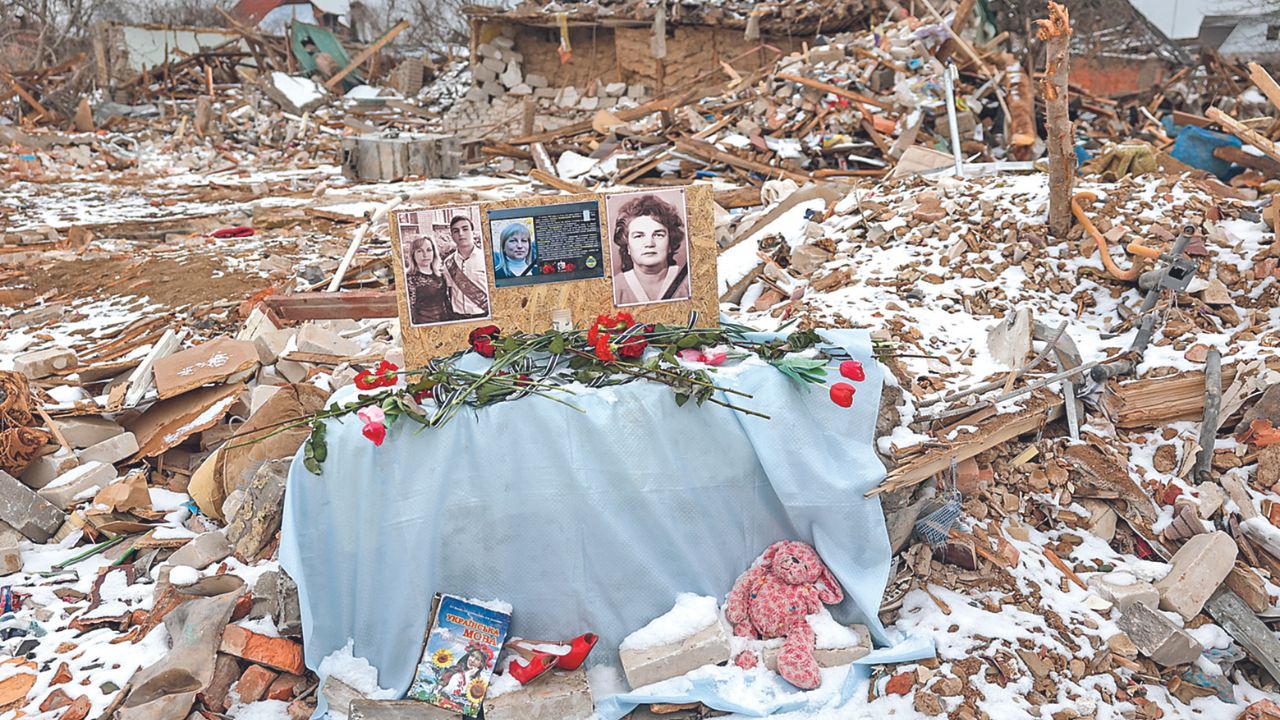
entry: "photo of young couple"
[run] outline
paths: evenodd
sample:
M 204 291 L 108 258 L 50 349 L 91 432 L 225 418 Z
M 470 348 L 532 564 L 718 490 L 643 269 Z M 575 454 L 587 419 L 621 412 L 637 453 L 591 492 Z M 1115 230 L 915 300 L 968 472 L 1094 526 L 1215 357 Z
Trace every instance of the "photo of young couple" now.
M 487 267 L 480 229 L 480 210 L 477 204 L 426 210 L 400 212 L 396 214 L 409 307 L 410 325 L 417 327 L 490 318 L 490 303 Z

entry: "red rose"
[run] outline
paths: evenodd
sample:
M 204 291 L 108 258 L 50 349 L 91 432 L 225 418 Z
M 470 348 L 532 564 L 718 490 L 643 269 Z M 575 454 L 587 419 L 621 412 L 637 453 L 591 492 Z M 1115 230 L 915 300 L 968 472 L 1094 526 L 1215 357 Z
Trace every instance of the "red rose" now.
M 369 370 L 362 370 L 354 377 L 354 382 L 358 389 L 364 391 L 375 389 L 381 385 L 379 381 Z
M 836 404 L 842 407 L 848 408 L 852 405 L 855 392 L 855 388 L 847 383 L 841 382 L 836 382 L 830 389 L 830 399 Z
M 417 392 L 413 396 L 415 401 L 420 404 L 426 399 L 434 397 L 433 388 L 426 388 Z
M 469 336 L 469 341 L 473 351 L 487 358 L 493 358 L 496 353 L 496 349 L 492 340 L 501 334 L 498 327 L 493 325 L 487 325 L 474 329 Z
M 384 424 L 378 423 L 366 423 L 363 427 L 362 434 L 377 446 L 381 445 L 385 439 L 387 430 Z
M 855 382 L 861 382 L 865 380 L 865 372 L 861 363 L 854 360 L 849 360 L 841 363 L 839 367 L 839 371 L 842 376 Z
M 622 343 L 619 349 L 618 353 L 622 358 L 635 359 L 642 357 L 647 345 L 647 341 L 641 337 L 637 336 L 632 336 Z

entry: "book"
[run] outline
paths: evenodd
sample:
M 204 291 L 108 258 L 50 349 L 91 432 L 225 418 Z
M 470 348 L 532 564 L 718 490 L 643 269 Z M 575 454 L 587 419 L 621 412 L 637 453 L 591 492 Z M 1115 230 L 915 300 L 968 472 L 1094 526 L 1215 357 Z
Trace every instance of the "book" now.
M 501 602 L 483 602 L 441 593 L 434 598 L 431 624 L 421 658 L 408 693 L 410 699 L 425 702 L 473 718 L 479 713 L 510 624 L 511 607 Z

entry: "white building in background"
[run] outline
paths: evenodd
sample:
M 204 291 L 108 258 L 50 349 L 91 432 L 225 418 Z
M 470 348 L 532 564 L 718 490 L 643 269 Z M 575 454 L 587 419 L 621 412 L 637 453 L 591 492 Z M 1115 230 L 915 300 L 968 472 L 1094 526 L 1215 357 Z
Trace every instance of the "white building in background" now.
M 1259 4 L 1258 0 L 1131 0 L 1132 4 L 1144 14 L 1167 35 L 1174 39 L 1184 39 L 1198 36 L 1202 19 L 1208 15 L 1220 15 L 1226 13 L 1234 13 L 1247 14 Z

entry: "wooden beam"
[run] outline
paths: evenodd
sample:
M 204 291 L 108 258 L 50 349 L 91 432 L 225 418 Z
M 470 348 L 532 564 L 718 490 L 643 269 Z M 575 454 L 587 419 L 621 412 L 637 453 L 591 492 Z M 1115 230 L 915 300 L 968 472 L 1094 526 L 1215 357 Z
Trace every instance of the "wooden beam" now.
M 295 321 L 330 319 L 349 319 L 390 318 L 399 316 L 396 292 L 384 290 L 355 290 L 336 292 L 309 292 L 286 295 L 272 295 L 263 299 L 263 304 L 284 320 Z
M 349 74 L 357 68 L 370 57 L 393 39 L 401 32 L 410 26 L 409 20 L 401 20 L 379 39 L 363 50 L 350 60 L 349 64 L 324 83 L 327 89 L 332 90 Z
M 1243 166 L 1273 177 L 1280 177 L 1280 162 L 1264 156 L 1257 156 L 1233 146 L 1223 146 L 1214 149 L 1213 153 L 1214 157 Z
M 1207 112 L 1207 117 L 1232 134 L 1261 151 L 1270 158 L 1280 161 L 1280 149 L 1272 141 L 1216 108 L 1210 107 Z
M 802 84 L 812 88 L 820 90 L 851 100 L 876 107 L 887 112 L 894 112 L 893 106 L 868 96 L 828 83 L 792 74 L 780 73 L 775 76 L 781 80 Z
M 530 178 L 554 188 L 571 193 L 589 193 L 589 189 L 579 184 L 565 180 L 542 170 L 535 168 L 529 171 Z
M 1248 65 L 1249 75 L 1251 80 L 1276 108 L 1280 110 L 1280 86 L 1266 70 L 1255 62 L 1250 62 Z
M 792 179 L 801 184 L 809 182 L 812 178 L 808 174 L 771 166 L 757 161 L 745 159 L 721 150 L 712 144 L 699 140 L 688 138 L 677 138 L 672 142 L 680 149 L 702 158 L 717 161 L 746 170 L 760 173 L 769 177 L 784 177 Z
M 24 88 L 10 75 L 4 71 L 3 76 L 12 87 L 19 97 L 39 113 L 39 115 L 48 120 L 52 120 L 54 116 L 33 96 Z
M 898 467 L 890 472 L 883 483 L 865 494 L 870 496 L 918 484 L 938 473 L 949 469 L 953 459 L 957 462 L 973 457 L 991 448 L 1011 440 L 1021 435 L 1042 428 L 1044 424 L 1060 415 L 1063 409 L 1062 397 L 1050 395 L 1046 398 L 1037 396 L 1027 400 L 1027 409 L 1016 413 L 998 415 L 981 423 L 978 430 L 958 439 L 945 448 L 930 451 L 909 463 Z

